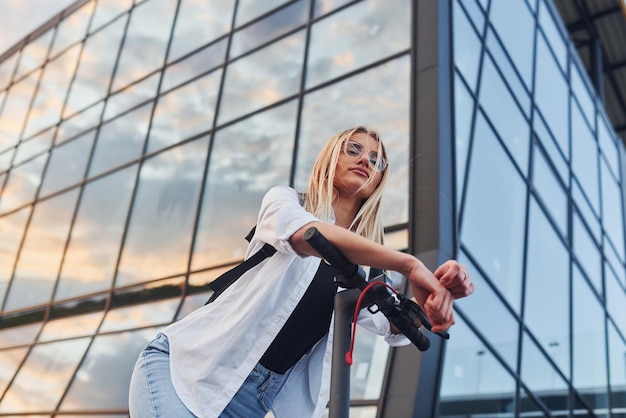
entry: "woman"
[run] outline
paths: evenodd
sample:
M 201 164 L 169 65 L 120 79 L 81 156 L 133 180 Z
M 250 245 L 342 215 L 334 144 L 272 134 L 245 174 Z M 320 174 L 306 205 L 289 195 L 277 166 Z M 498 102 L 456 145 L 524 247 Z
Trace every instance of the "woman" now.
M 387 154 L 377 133 L 358 126 L 338 134 L 330 139 L 315 162 L 306 196 L 301 203 L 297 192 L 287 187 L 273 187 L 263 199 L 254 236 L 246 256 L 256 253 L 266 242 L 278 249 L 275 255 L 246 273 L 216 300 L 166 328 L 142 352 L 133 371 L 130 390 L 130 412 L 132 418 L 158 417 L 264 417 L 270 409 L 276 417 L 320 417 L 328 402 L 332 345 L 332 323 L 333 300 L 337 289 L 332 281 L 333 271 L 303 239 L 304 232 L 313 225 L 353 263 L 397 271 L 408 278 L 413 294 L 433 324 L 432 331 L 444 331 L 454 323 L 452 299 L 471 295 L 474 285 L 458 263 L 450 260 L 432 273 L 414 256 L 384 247 L 380 211 L 382 191 L 388 176 Z M 385 316 L 362 310 L 358 323 L 385 338 L 393 347 L 410 343 L 403 335 L 394 333 Z

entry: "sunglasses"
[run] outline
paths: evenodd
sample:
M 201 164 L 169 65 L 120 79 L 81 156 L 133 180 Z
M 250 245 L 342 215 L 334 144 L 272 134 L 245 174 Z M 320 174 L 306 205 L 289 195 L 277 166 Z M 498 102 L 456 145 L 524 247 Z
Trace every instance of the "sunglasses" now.
M 374 151 L 370 151 L 365 149 L 361 143 L 351 140 L 346 140 L 343 147 L 343 151 L 346 156 L 353 158 L 357 158 L 361 156 L 364 152 L 369 152 L 368 157 L 369 165 L 374 169 L 378 171 L 384 171 L 388 165 L 388 164 L 385 158 L 381 156 L 379 157 L 378 153 Z

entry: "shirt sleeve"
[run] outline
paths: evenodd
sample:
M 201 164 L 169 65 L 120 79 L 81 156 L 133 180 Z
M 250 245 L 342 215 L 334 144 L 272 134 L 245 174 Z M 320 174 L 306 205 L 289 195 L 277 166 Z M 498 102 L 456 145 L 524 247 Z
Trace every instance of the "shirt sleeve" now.
M 391 331 L 391 326 L 388 319 L 380 312 L 372 313 L 366 309 L 362 309 L 359 313 L 357 320 L 357 324 L 374 333 L 383 336 L 386 342 L 390 345 L 394 347 L 409 345 L 411 343 L 409 339 L 402 334 L 396 334 Z

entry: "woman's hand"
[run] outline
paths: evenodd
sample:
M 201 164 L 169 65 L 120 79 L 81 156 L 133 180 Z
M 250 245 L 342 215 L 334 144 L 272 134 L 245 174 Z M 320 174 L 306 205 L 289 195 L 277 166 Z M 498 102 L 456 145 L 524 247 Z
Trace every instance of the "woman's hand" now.
M 465 267 L 454 260 L 449 260 L 434 271 L 434 276 L 438 279 L 440 284 L 450 291 L 454 298 L 457 299 L 468 296 L 474 292 L 474 285 Z

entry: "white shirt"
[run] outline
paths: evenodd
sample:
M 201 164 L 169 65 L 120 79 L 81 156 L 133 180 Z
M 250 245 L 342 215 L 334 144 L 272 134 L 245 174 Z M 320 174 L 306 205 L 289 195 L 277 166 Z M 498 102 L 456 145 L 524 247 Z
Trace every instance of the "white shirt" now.
M 179 321 L 170 325 L 163 330 L 170 343 L 170 364 L 172 381 L 177 394 L 189 410 L 201 418 L 216 418 L 227 405 L 279 332 L 310 284 L 319 266 L 320 258 L 299 256 L 289 244 L 289 238 L 303 226 L 318 219 L 301 207 L 297 193 L 291 187 L 277 186 L 268 191 L 262 202 L 255 233 L 247 251 L 246 258 L 255 253 L 267 242 L 277 249 L 277 253 L 247 272 L 212 303 L 198 309 Z M 328 333 L 292 369 L 274 404 L 274 414 L 277 418 L 308 417 L 316 418 L 321 416 L 328 402 L 329 394 L 333 331 L 333 320 Z M 380 335 L 392 346 L 406 345 L 410 342 L 404 336 L 391 333 L 389 322 L 381 313 L 372 314 L 362 309 L 358 324 Z

